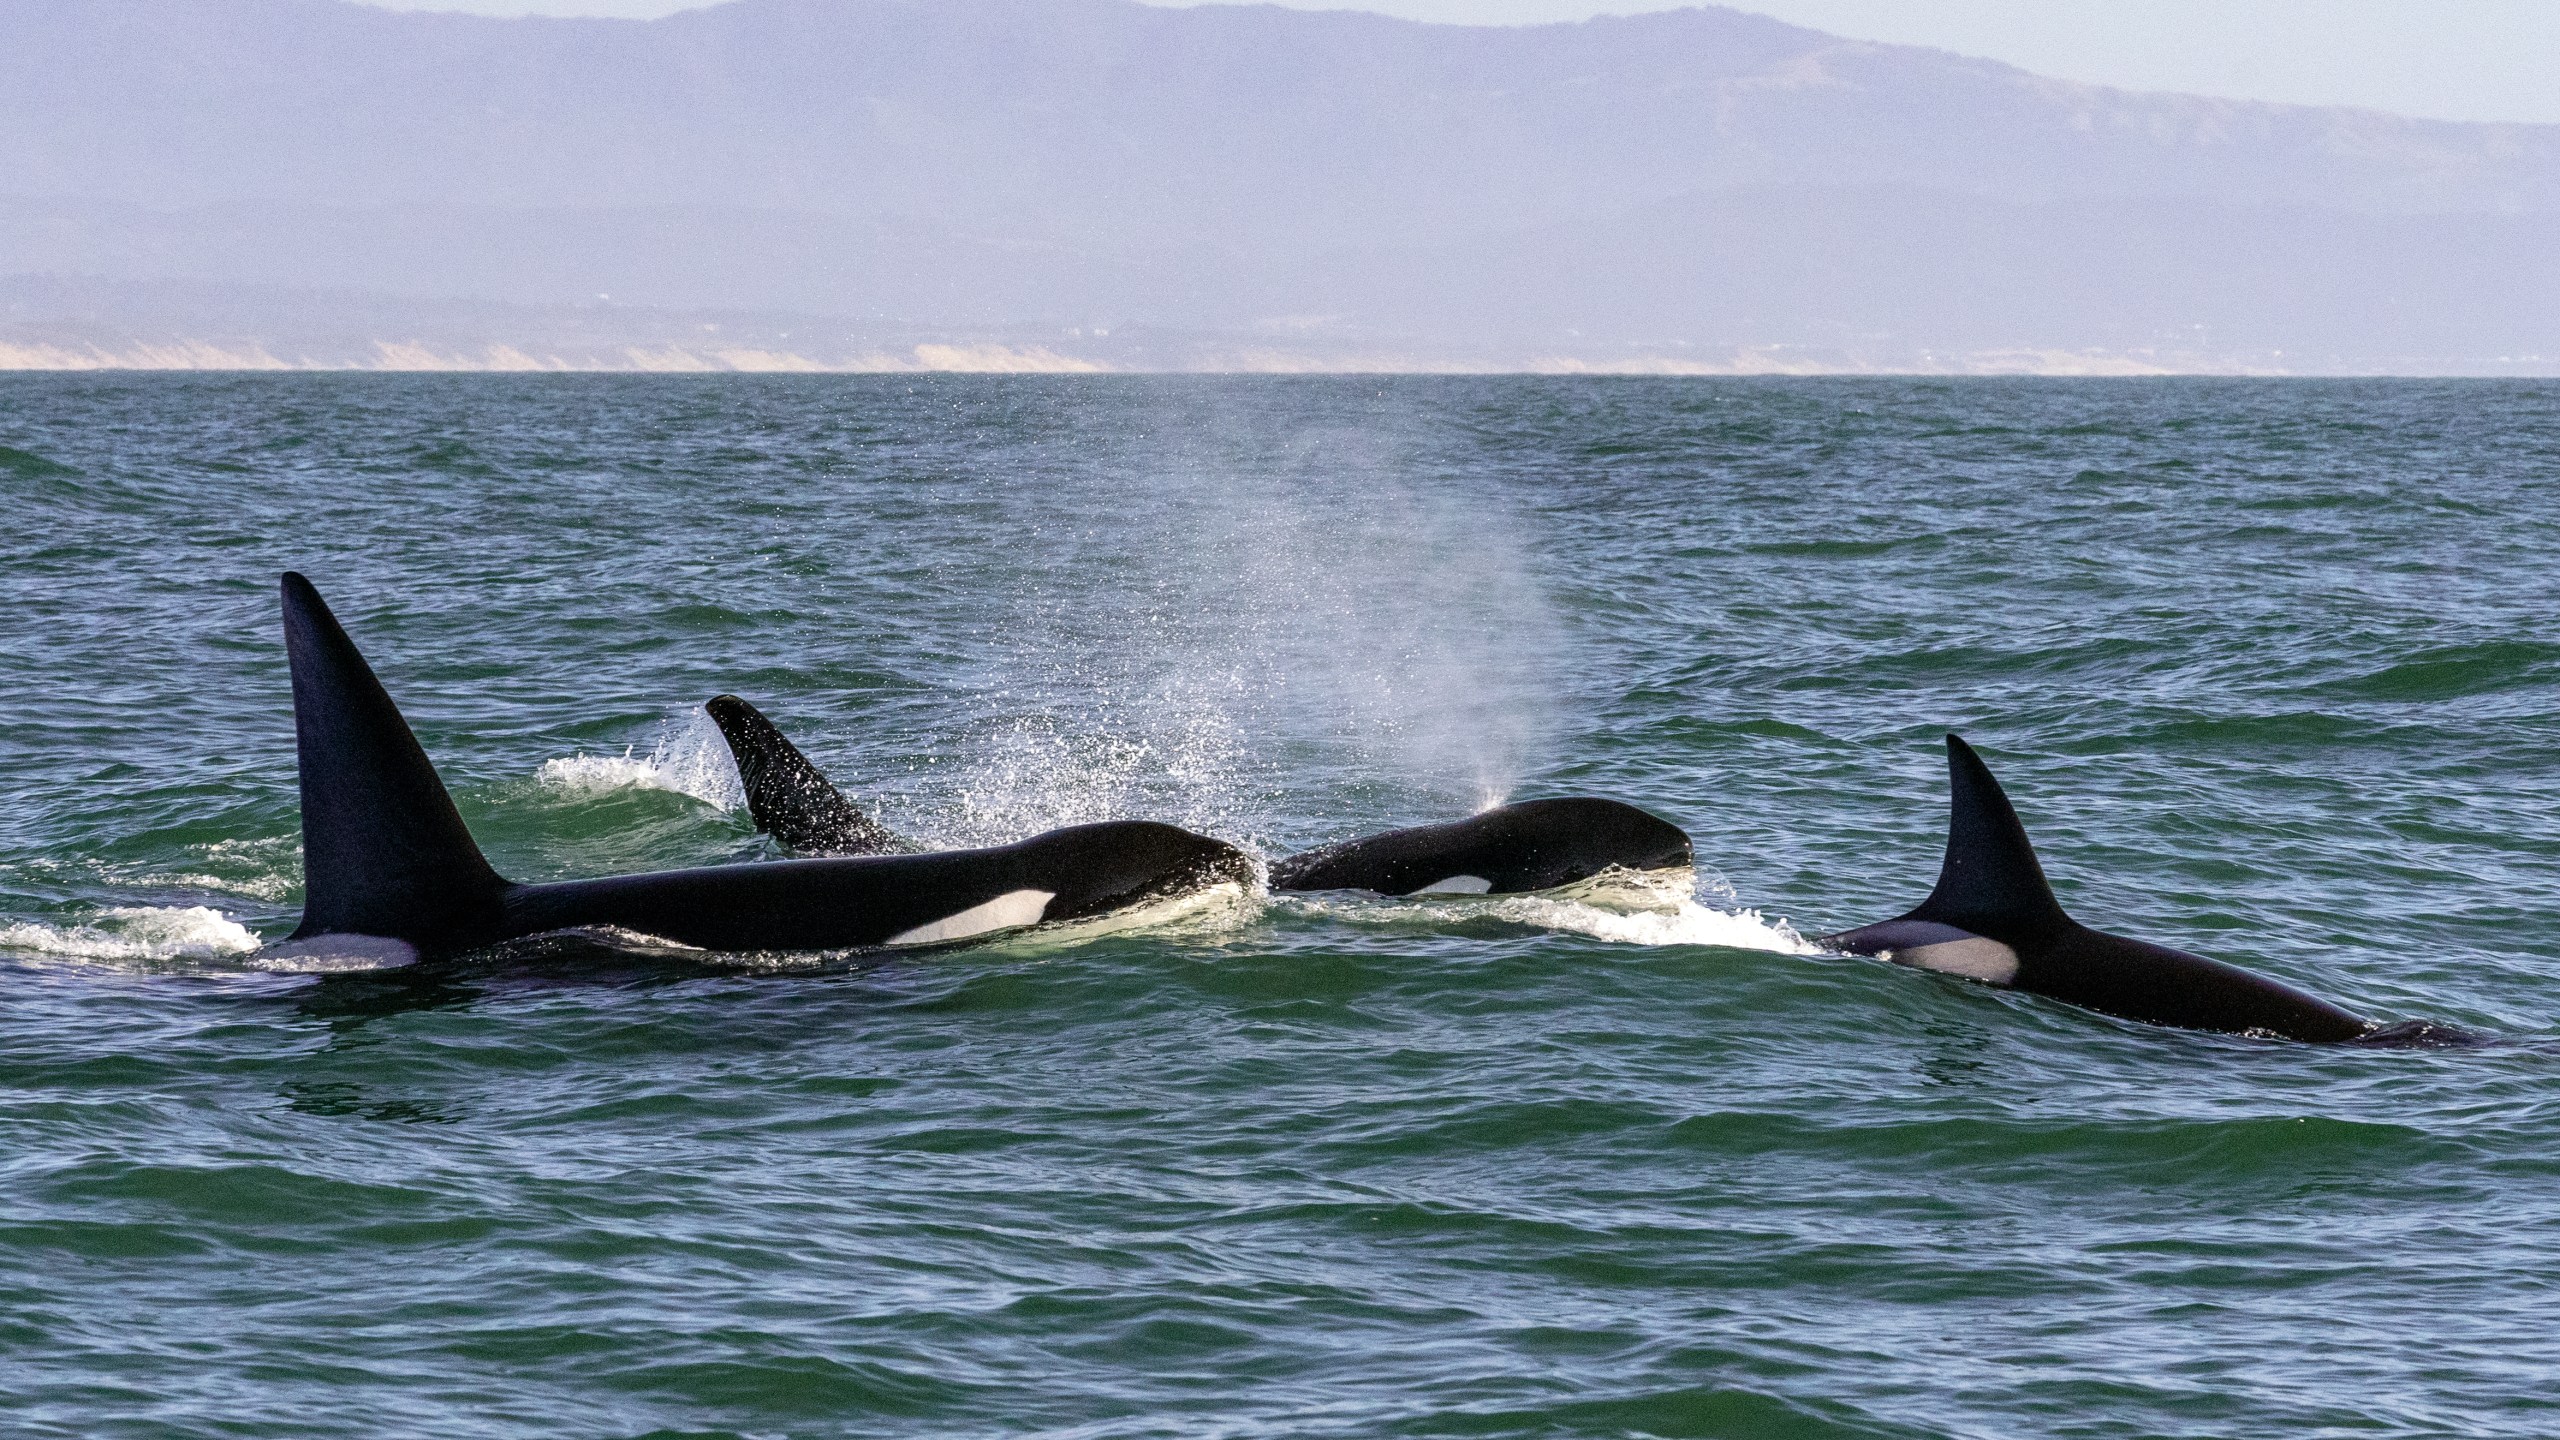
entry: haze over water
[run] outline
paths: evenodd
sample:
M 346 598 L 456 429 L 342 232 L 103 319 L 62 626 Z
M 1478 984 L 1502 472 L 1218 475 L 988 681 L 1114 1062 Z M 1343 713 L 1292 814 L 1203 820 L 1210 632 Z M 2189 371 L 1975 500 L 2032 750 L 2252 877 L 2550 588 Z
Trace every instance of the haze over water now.
M 0 378 L 0 1285 L 0 1416 L 30 1435 L 705 1434 L 2124 1436 L 2545 1434 L 2560 1394 L 2560 939 L 2559 385 L 2532 382 L 162 376 Z M 383 673 L 501 872 L 531 880 L 764 855 L 694 706 L 723 689 L 751 697 L 896 827 L 954 845 L 1115 815 L 1175 820 L 1274 853 L 1515 797 L 1604 793 L 1686 825 L 1707 868 L 1697 898 L 1627 902 L 1256 900 L 1127 931 L 810 968 L 565 954 L 425 979 L 264 969 L 300 904 L 291 719 L 274 584 L 306 570 Z M 2079 918 L 2267 972 L 2381 1019 L 2437 1018 L 2511 1037 L 2481 1051 L 2356 1052 L 2161 1031 L 1802 947 L 1794 938 L 1907 910 L 1937 871 L 1948 727 L 1983 747 Z

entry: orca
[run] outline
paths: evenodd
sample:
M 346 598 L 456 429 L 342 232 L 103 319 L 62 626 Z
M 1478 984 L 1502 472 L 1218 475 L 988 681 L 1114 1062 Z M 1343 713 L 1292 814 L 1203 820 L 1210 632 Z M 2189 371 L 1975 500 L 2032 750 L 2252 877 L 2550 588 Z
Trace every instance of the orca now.
M 1226 843 L 1165 824 L 1120 820 L 1060 829 L 1007 846 L 950 852 L 784 860 L 535 884 L 505 880 L 484 859 L 435 769 L 373 671 L 308 579 L 289 572 L 282 577 L 283 618 L 294 693 L 306 888 L 304 912 L 287 950 L 367 954 L 386 961 L 430 959 L 556 931 L 624 931 L 713 951 L 831 950 L 948 943 L 1033 924 L 1087 918 L 1225 883 L 1251 884 L 1251 858 Z
M 1360 889 L 1385 894 L 1504 894 L 1547 889 L 1592 877 L 1613 866 L 1631 870 L 1686 868 L 1694 862 L 1690 839 L 1680 828 L 1627 804 L 1595 797 L 1517 802 L 1456 822 L 1387 831 L 1278 860 L 1270 867 L 1270 889 L 1285 891 Z M 755 707 L 731 694 L 706 702 L 736 760 L 755 825 L 788 848 L 803 853 L 863 853 L 905 845 L 856 807 Z
M 1941 875 L 1924 903 L 1897 919 L 1817 938 L 1817 945 L 2055 999 L 2117 1018 L 2183 1029 L 2323 1043 L 2430 1045 L 2477 1043 L 2478 1037 L 2429 1021 L 2383 1026 L 2292 987 L 2206 957 L 2098 931 L 2077 923 L 2060 907 L 2012 804 L 1979 756 L 1958 735 L 1948 734 L 1952 811 Z
M 1363 890 L 1391 896 L 1430 894 L 1508 894 L 1543 890 L 1587 879 L 1613 867 L 1634 871 L 1685 868 L 1695 863 L 1691 839 L 1681 828 L 1628 804 L 1601 798 L 1573 797 L 1515 802 L 1458 821 L 1396 829 L 1327 846 L 1279 860 L 1271 866 L 1269 884 L 1274 891 Z

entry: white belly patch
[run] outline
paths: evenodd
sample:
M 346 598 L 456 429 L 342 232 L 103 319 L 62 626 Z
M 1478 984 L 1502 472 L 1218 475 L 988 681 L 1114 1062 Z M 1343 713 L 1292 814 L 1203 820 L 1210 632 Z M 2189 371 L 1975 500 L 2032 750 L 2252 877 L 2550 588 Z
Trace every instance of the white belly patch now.
M 1460 894 L 1477 895 L 1489 893 L 1492 888 L 1492 882 L 1484 877 L 1462 874 L 1448 877 L 1409 893 L 1414 894 Z
M 2021 965 L 2017 953 L 2006 945 L 1979 935 L 1889 951 L 1885 957 L 1896 963 L 2000 986 L 2011 985 Z
M 896 945 L 932 943 L 959 939 L 988 932 L 1038 923 L 1055 892 L 1026 889 L 1012 891 L 944 918 L 892 935 L 886 943 Z

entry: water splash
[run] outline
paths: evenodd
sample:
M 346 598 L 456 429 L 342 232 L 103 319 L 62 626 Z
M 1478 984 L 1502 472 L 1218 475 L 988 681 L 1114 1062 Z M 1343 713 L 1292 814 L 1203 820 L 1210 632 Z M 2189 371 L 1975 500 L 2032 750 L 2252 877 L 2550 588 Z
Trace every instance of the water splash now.
M 1477 897 L 1449 896 L 1386 898 L 1291 894 L 1273 897 L 1300 911 L 1358 923 L 1398 925 L 1447 925 L 1488 917 L 1528 927 L 1641 946 L 1707 946 L 1794 955 L 1822 953 L 1783 918 L 1772 920 L 1756 909 L 1718 905 L 1702 897 L 1731 898 L 1718 879 L 1676 871 L 1634 872 L 1613 869 L 1584 882 L 1532 894 Z
M 621 789 L 655 789 L 686 795 L 718 809 L 735 810 L 744 803 L 744 789 L 727 746 L 708 711 L 698 706 L 661 722 L 650 752 L 642 757 L 630 746 L 620 756 L 580 754 L 546 760 L 536 774 L 537 783 L 573 799 L 595 798 Z
M 1559 932 L 1580 934 L 1607 941 L 1645 946 L 1708 946 L 1796 955 L 1820 953 L 1784 920 L 1769 920 L 1756 910 L 1726 911 L 1686 897 L 1667 910 L 1621 911 L 1577 900 L 1531 896 L 1500 899 L 1485 908 L 1503 919 Z
M 1532 767 L 1554 726 L 1569 664 L 1567 638 L 1509 506 L 1487 491 L 1438 482 L 1427 460 L 1429 420 L 1393 414 L 1343 429 L 1292 433 L 1275 446 L 1254 417 L 1194 413 L 1168 418 L 1167 430 L 1189 441 L 1150 449 L 1107 494 L 1018 505 L 1009 514 L 1038 563 L 1013 573 L 1009 614 L 993 631 L 1003 683 L 971 707 L 986 719 L 953 748 L 936 807 L 957 815 L 954 838 L 976 843 L 1079 820 L 1146 814 L 1270 850 L 1260 830 L 1300 792 L 1339 794 L 1343 785 L 1398 795 L 1397 810 L 1464 814 L 1503 802 Z
M 1078 711 L 1019 714 L 984 727 L 971 749 L 970 763 L 955 772 L 942 813 L 919 822 L 919 830 L 944 844 L 965 845 L 1001 843 L 1060 826 L 1115 819 L 1151 818 L 1231 839 L 1249 837 L 1255 829 L 1254 807 L 1237 778 L 1250 765 L 1246 740 L 1229 715 L 1216 706 L 1159 697 L 1157 703 L 1091 706 Z
M 1226 938 L 1261 916 L 1267 896 L 1260 889 L 1227 882 L 1088 919 L 1034 927 L 995 937 L 986 948 L 1005 955 L 1046 954 L 1099 939 L 1141 930 L 1160 938 L 1192 943 L 1212 943 Z
M 58 926 L 25 921 L 0 927 L 0 949 L 61 958 L 128 962 L 226 959 L 250 954 L 260 947 L 259 937 L 242 925 L 208 906 L 162 907 L 112 907 L 97 913 L 88 923 Z

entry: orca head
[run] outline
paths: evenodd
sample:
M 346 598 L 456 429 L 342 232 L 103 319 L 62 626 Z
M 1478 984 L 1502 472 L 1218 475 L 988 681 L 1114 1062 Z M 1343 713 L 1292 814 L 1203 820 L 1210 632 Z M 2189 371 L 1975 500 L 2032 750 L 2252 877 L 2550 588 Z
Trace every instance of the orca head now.
M 1020 846 L 1032 859 L 1043 888 L 1055 887 L 1040 919 L 1051 921 L 1085 918 L 1231 883 L 1249 889 L 1259 880 L 1255 860 L 1231 844 L 1168 824 L 1140 821 L 1117 821 L 1069 827 L 1035 837 Z
M 1493 888 L 1504 892 L 1547 888 L 1577 882 L 1613 868 L 1636 872 L 1691 868 L 1695 849 L 1682 828 L 1623 801 L 1585 796 L 1519 801 L 1440 830 L 1453 838 L 1465 836 L 1470 843 L 1448 858 L 1473 861 L 1492 867 L 1479 871 L 1461 863 L 1452 872 L 1459 880 L 1479 873 L 1495 880 Z
M 1695 862 L 1690 836 L 1679 827 L 1626 802 L 1585 796 L 1523 801 L 1482 813 L 1467 824 L 1500 838 L 1501 845 L 1569 854 L 1588 867 L 1612 865 L 1631 870 L 1686 868 Z
M 1678 826 L 1631 806 L 1621 806 L 1626 813 L 1625 834 L 1629 854 L 1637 858 L 1625 867 L 1636 870 L 1687 869 L 1695 864 L 1694 845 L 1688 833 Z

